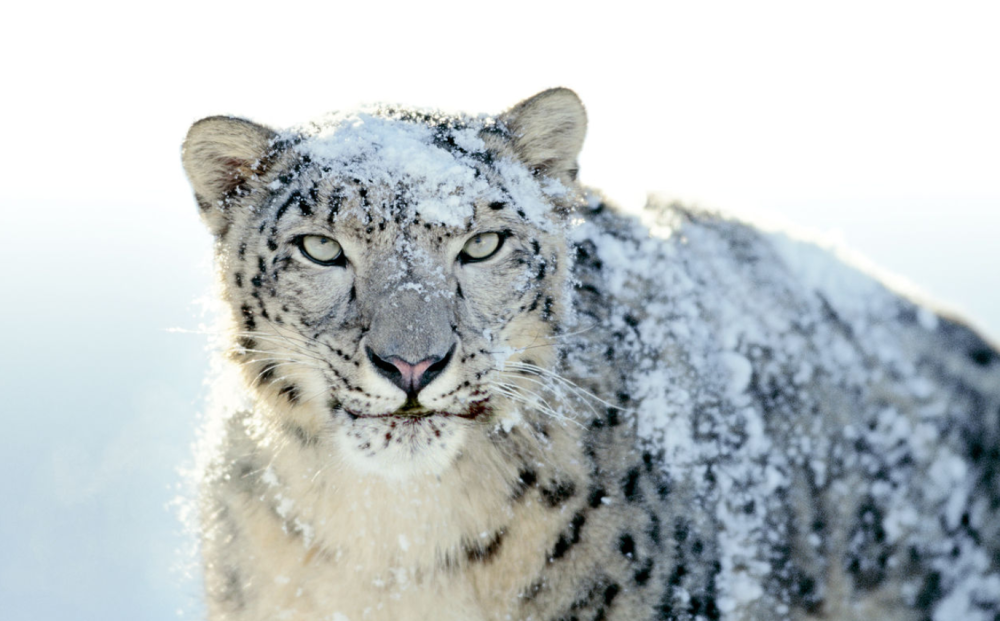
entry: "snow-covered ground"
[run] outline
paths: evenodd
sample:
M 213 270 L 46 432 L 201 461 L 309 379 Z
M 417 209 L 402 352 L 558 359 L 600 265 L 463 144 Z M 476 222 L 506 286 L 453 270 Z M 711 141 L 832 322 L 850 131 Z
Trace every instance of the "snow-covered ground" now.
M 539 8 L 533 3 L 505 3 L 504 13 L 467 13 L 464 5 L 408 5 L 395 10 L 239 4 L 224 9 L 181 2 L 150 9 L 102 2 L 10 9 L 0 46 L 5 58 L 5 135 L 0 192 L 0 324 L 1 496 L 7 501 L 0 515 L 0 617 L 12 621 L 47 619 L 169 619 L 197 616 L 199 584 L 184 577 L 186 539 L 171 508 L 197 422 L 207 362 L 204 337 L 170 329 L 198 330 L 200 298 L 209 291 L 208 237 L 201 226 L 179 163 L 179 146 L 190 122 L 209 114 L 238 113 L 283 126 L 362 101 L 385 100 L 479 111 L 498 110 L 549 86 L 576 88 L 590 112 L 590 131 L 582 162 L 582 179 L 637 207 L 643 190 L 656 189 L 723 208 L 775 216 L 804 227 L 836 232 L 846 243 L 969 317 L 995 339 L 1000 337 L 1000 180 L 1000 95 L 994 90 L 1000 13 L 988 3 L 957 3 L 944 12 L 901 4 L 840 4 L 823 12 L 808 12 L 798 3 L 647 9 L 625 3 L 612 15 Z

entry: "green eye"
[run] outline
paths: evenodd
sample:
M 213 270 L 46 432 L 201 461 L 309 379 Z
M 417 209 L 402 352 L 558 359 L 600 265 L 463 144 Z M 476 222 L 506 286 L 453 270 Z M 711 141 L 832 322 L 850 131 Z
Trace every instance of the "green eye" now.
M 317 235 L 307 235 L 299 238 L 299 247 L 305 257 L 318 264 L 326 266 L 338 264 L 343 255 L 341 245 L 336 241 L 328 237 Z
M 502 245 L 504 238 L 498 233 L 491 232 L 478 234 L 468 240 L 459 256 L 463 262 L 475 262 L 484 260 L 495 254 Z

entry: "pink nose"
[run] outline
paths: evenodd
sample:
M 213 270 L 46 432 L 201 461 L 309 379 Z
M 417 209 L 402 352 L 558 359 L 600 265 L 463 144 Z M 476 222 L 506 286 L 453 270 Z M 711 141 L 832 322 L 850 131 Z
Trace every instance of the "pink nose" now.
M 435 379 L 447 366 L 454 351 L 454 346 L 443 356 L 435 356 L 426 358 L 416 363 L 411 363 L 398 356 L 391 356 L 381 357 L 370 348 L 366 348 L 369 359 L 375 369 L 380 374 L 404 391 L 411 398 L 415 398 L 418 393 Z
M 408 393 L 412 392 L 415 393 L 419 391 L 418 386 L 421 387 L 421 381 L 428 368 L 441 359 L 439 358 L 428 358 L 421 361 L 416 364 L 411 364 L 398 357 L 390 357 L 389 362 L 398 369 L 401 376 L 403 390 Z

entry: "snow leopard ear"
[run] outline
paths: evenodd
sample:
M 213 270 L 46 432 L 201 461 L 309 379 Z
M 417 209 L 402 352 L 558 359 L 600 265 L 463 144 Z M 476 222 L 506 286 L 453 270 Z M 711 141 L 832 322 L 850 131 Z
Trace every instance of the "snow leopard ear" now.
M 554 88 L 542 92 L 518 104 L 500 116 L 500 121 L 511 132 L 511 143 L 520 160 L 536 174 L 563 177 L 574 180 L 578 171 L 577 158 L 582 147 L 587 125 L 586 112 L 578 96 L 572 90 L 565 88 Z
M 193 187 L 203 220 L 213 234 L 218 235 L 224 232 L 228 224 L 226 214 L 226 198 L 248 189 L 248 183 L 264 170 L 265 162 L 276 133 L 268 128 L 236 117 L 216 116 L 200 120 L 190 128 L 182 148 L 182 162 L 189 180 Z

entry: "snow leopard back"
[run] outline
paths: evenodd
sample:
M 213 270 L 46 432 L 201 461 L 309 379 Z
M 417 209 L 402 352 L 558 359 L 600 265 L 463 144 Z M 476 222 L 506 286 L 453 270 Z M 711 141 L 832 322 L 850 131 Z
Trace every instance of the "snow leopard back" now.
M 673 204 L 651 203 L 644 219 L 654 231 L 594 198 L 586 212 L 587 222 L 575 231 L 578 324 L 605 327 L 568 355 L 568 361 L 587 360 L 617 372 L 616 404 L 630 413 L 610 416 L 635 428 L 635 472 L 652 458 L 667 508 L 659 519 L 675 534 L 668 584 L 657 618 L 993 619 L 1000 605 L 998 510 L 1000 503 L 997 445 L 1000 440 L 1000 359 L 995 348 L 963 324 L 916 305 L 824 249 L 779 233 L 767 233 L 731 219 Z

